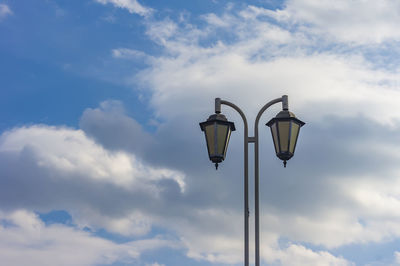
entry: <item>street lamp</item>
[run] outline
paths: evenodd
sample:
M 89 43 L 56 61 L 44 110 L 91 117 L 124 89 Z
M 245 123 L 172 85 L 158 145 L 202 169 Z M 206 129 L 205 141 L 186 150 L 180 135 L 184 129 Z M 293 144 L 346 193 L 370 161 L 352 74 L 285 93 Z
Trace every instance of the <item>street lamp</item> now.
M 284 161 L 284 167 L 286 167 L 287 160 L 293 157 L 297 141 L 298 136 L 300 129 L 305 123 L 296 118 L 295 115 L 287 110 L 283 110 L 278 113 L 276 117 L 271 119 L 266 125 L 270 127 L 277 157 Z
M 215 164 L 216 169 L 218 169 L 218 163 L 222 162 L 225 158 L 231 132 L 236 130 L 233 122 L 227 121 L 226 117 L 219 113 L 211 115 L 205 122 L 200 123 L 201 130 L 205 132 L 207 147 L 210 160 Z
M 259 241 L 259 160 L 258 129 L 259 120 L 264 111 L 274 104 L 282 102 L 282 111 L 278 113 L 276 117 L 270 120 L 266 125 L 270 127 L 276 153 L 277 157 L 283 161 L 285 168 L 287 162 L 294 154 L 296 144 L 300 129 L 305 123 L 296 118 L 295 115 L 288 110 L 288 96 L 284 95 L 281 97 L 273 100 L 264 105 L 259 112 L 256 118 L 254 128 L 254 137 L 249 137 L 247 120 L 242 110 L 233 103 L 217 98 L 215 100 L 215 114 L 211 115 L 205 122 L 200 123 L 200 128 L 205 134 L 208 152 L 210 160 L 215 164 L 217 170 L 219 162 L 220 164 L 225 158 L 231 132 L 235 130 L 234 123 L 227 120 L 225 116 L 221 114 L 221 105 L 226 105 L 231 107 L 239 113 L 244 123 L 244 231 L 245 247 L 244 251 L 245 262 L 245 266 L 249 266 L 249 210 L 248 187 L 248 146 L 251 142 L 255 144 L 254 150 L 255 154 L 255 203 L 255 266 L 260 266 Z

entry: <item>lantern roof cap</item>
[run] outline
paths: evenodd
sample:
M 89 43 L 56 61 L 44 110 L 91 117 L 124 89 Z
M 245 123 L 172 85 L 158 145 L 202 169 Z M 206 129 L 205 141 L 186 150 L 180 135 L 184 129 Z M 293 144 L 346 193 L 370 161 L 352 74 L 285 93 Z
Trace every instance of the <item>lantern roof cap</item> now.
M 295 114 L 287 110 L 283 110 L 281 111 L 277 114 L 275 118 L 287 118 L 291 117 L 296 118 Z
M 206 120 L 209 121 L 228 121 L 225 115 L 224 115 L 220 113 L 216 113 L 211 115 L 210 115 L 208 119 Z
M 270 126 L 276 121 L 283 120 L 289 121 L 288 120 L 299 122 L 300 126 L 303 126 L 305 123 L 302 121 L 296 118 L 295 114 L 285 109 L 281 111 L 265 125 Z
M 227 119 L 224 114 L 219 113 L 215 113 L 215 114 L 210 115 L 208 119 L 204 122 L 200 123 L 200 126 L 202 130 L 204 130 L 203 128 L 204 126 L 214 122 L 218 122 L 217 123 L 229 125 L 231 129 L 231 131 L 236 131 L 234 123 L 227 120 Z

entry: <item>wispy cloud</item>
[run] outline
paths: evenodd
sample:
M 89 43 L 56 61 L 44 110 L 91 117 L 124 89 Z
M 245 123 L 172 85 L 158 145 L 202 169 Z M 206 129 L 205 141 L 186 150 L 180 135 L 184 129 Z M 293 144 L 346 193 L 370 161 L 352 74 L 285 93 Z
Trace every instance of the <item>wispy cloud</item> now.
M 150 57 L 150 56 L 141 51 L 136 50 L 132 49 L 124 48 L 115 48 L 117 49 L 112 49 L 111 53 L 114 58 L 125 59 L 145 59 Z
M 0 4 L 0 21 L 13 14 L 13 13 L 9 6 L 5 4 Z
M 136 0 L 95 0 L 98 2 L 102 4 L 112 4 L 117 7 L 126 9 L 131 13 L 139 14 L 140 15 L 146 17 L 151 15 L 154 11 L 152 8 L 146 7 L 141 4 Z
M 156 262 L 156 263 L 148 264 L 145 266 L 166 266 L 164 264 L 160 264 Z

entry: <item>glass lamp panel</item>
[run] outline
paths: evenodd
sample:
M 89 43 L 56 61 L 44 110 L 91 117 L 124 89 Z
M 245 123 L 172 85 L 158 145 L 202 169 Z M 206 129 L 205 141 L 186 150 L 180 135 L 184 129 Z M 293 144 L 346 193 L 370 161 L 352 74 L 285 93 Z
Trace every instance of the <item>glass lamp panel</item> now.
M 232 132 L 230 127 L 228 127 L 228 131 L 226 143 L 224 153 L 224 158 L 226 154 L 226 153 L 230 138 L 231 132 Z
M 281 148 L 280 152 L 286 152 L 288 151 L 290 126 L 290 122 L 288 121 L 279 121 L 278 124 L 278 128 L 280 144 L 280 148 Z
M 289 151 L 290 153 L 294 153 L 294 151 L 296 144 L 300 126 L 296 123 L 295 122 L 291 122 L 291 129 L 290 144 Z
M 210 156 L 215 154 L 215 132 L 214 128 L 215 124 L 214 123 L 206 126 L 205 127 L 205 132 L 208 148 L 209 154 Z
M 223 155 L 225 151 L 225 147 L 227 143 L 228 139 L 227 137 L 228 133 L 229 126 L 227 125 L 223 125 L 219 124 L 217 127 L 217 154 L 219 155 Z
M 280 152 L 279 151 L 279 147 L 278 144 L 279 146 L 278 135 L 277 128 L 277 124 L 275 121 L 275 123 L 271 125 L 271 131 L 272 135 L 275 148 L 276 153 Z

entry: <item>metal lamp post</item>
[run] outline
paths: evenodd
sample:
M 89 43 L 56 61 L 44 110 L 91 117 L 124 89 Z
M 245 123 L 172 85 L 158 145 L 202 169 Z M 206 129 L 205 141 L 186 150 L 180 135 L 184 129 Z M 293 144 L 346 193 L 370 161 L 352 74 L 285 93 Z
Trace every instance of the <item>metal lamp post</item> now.
M 255 162 L 255 257 L 256 266 L 260 266 L 259 239 L 259 155 L 258 126 L 261 115 L 271 106 L 282 101 L 282 111 L 274 118 L 269 121 L 266 125 L 270 127 L 277 157 L 283 161 L 286 168 L 286 163 L 294 154 L 297 140 L 300 129 L 305 123 L 296 118 L 295 115 L 288 110 L 288 96 L 284 95 L 281 97 L 273 100 L 264 105 L 259 112 L 256 118 L 254 128 L 254 137 L 249 137 L 247 120 L 242 110 L 233 103 L 217 98 L 215 100 L 215 114 L 211 115 L 205 122 L 200 123 L 201 130 L 204 131 L 210 160 L 215 164 L 217 170 L 219 162 L 220 164 L 225 158 L 231 132 L 235 130 L 234 123 L 227 120 L 225 116 L 221 114 L 221 105 L 226 105 L 231 107 L 237 111 L 243 119 L 244 125 L 244 240 L 244 247 L 245 266 L 249 266 L 249 210 L 248 187 L 248 145 L 254 142 Z

